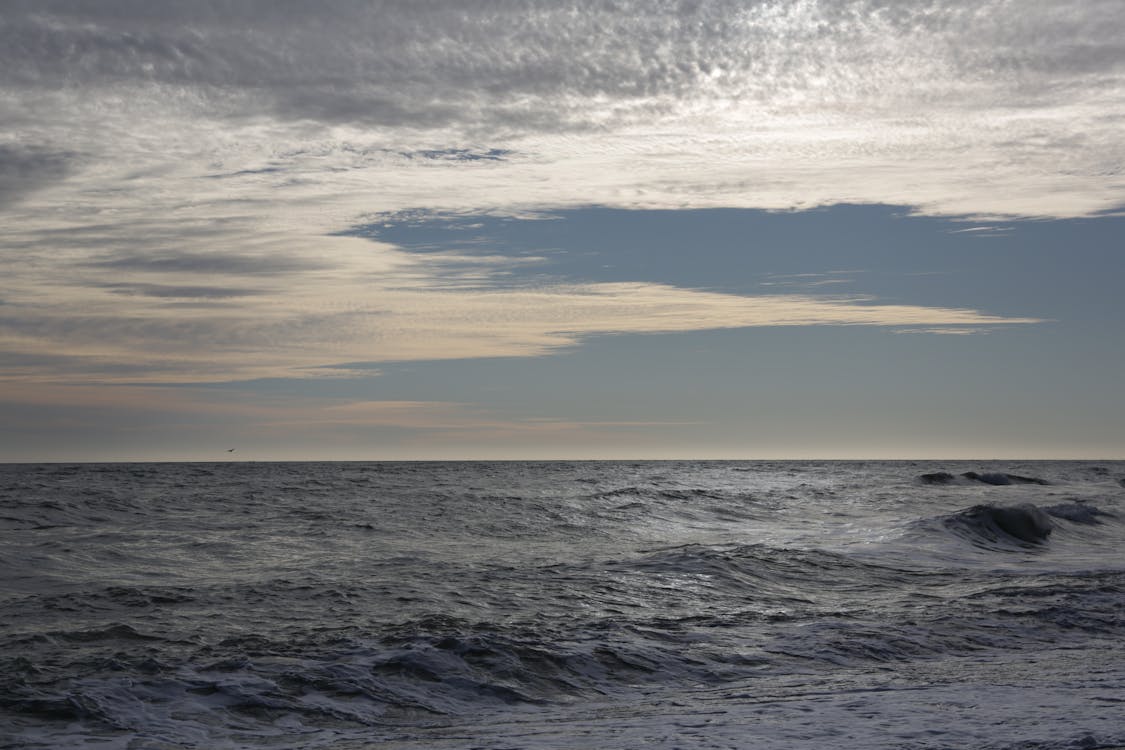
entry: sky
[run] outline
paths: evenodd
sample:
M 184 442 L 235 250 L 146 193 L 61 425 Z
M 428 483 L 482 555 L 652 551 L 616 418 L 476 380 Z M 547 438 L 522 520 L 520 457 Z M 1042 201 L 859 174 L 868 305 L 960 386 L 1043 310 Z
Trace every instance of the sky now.
M 280 0 L 0 0 L 0 461 L 796 458 L 1125 458 L 1125 129 L 1125 7 L 1121 0 L 711 0 L 325 0 L 315 3 Z

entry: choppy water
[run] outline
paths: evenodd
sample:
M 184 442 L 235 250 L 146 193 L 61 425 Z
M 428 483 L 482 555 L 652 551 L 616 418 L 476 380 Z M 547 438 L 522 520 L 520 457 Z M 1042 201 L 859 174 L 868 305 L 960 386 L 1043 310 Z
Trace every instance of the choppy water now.
M 1125 745 L 1125 463 L 701 462 L 562 462 L 554 463 L 281 463 L 0 466 L 0 747 L 171 748 L 1093 748 Z

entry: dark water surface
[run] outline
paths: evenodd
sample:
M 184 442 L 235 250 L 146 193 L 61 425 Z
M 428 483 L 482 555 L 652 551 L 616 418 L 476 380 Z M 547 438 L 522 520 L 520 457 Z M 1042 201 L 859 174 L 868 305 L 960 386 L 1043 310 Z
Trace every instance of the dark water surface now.
M 299 463 L 0 465 L 0 748 L 166 748 L 1105 748 L 1125 743 L 1125 464 L 1069 462 L 515 462 L 511 463 Z

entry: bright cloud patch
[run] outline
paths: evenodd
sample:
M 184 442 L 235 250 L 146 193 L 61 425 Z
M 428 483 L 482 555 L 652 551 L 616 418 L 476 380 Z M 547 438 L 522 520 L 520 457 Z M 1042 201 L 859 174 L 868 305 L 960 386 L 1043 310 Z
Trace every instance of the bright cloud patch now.
M 1001 2 L 882 3 L 874 0 L 654 2 L 361 3 L 344 0 L 311 6 L 267 2 L 166 4 L 42 2 L 11 5 L 0 22 L 0 104 L 7 127 L 0 150 L 28 172 L 25 190 L 40 189 L 60 170 L 58 153 L 81 180 L 114 187 L 103 203 L 128 202 L 132 185 L 168 184 L 181 207 L 200 199 L 258 201 L 267 189 L 303 199 L 362 195 L 368 211 L 407 207 L 490 208 L 532 204 L 788 207 L 843 202 L 905 203 L 932 212 L 1048 216 L 1082 215 L 1122 204 L 1123 144 L 1117 124 L 1125 112 L 1125 22 L 1116 1 L 1005 4 Z M 176 174 L 216 178 L 219 185 L 190 189 L 165 179 Z M 480 165 L 455 181 L 447 170 Z

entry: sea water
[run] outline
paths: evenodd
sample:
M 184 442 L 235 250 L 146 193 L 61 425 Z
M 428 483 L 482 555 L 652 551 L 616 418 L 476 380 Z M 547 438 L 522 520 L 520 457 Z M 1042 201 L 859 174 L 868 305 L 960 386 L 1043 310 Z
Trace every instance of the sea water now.
M 58 464 L 0 466 L 0 748 L 116 748 L 1106 748 L 1125 743 L 1125 464 L 1102 462 L 695 462 Z

